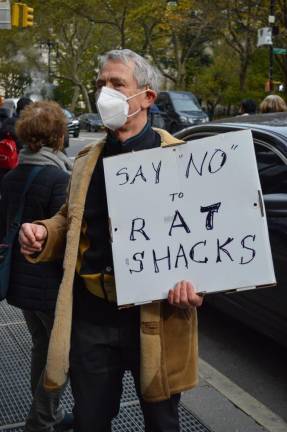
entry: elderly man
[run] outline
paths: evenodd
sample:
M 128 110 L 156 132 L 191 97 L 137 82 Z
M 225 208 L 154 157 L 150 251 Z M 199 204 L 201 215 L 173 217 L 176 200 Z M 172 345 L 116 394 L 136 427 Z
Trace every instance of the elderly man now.
M 168 145 L 175 145 L 181 142 L 162 130 L 153 130 L 148 121 L 148 109 L 155 102 L 159 81 L 158 72 L 143 58 L 128 49 L 111 51 L 102 57 L 97 83 L 98 93 L 97 106 L 103 122 L 107 129 L 107 137 L 99 144 L 91 145 L 80 152 L 75 161 L 67 203 L 53 219 L 23 225 L 20 234 L 22 251 L 30 261 L 49 260 L 64 255 L 64 274 L 58 298 L 55 322 L 51 338 L 46 369 L 46 387 L 54 391 L 63 384 L 69 368 L 74 399 L 75 432 L 111 432 L 111 421 L 118 414 L 124 370 L 128 369 L 132 372 L 145 420 L 146 432 L 179 432 L 178 407 L 181 391 L 191 388 L 197 383 L 197 330 L 196 307 L 201 305 L 202 300 L 189 281 L 180 281 L 170 290 L 166 301 L 119 310 L 116 305 L 116 295 L 113 274 L 113 267 L 103 166 L 103 157 Z

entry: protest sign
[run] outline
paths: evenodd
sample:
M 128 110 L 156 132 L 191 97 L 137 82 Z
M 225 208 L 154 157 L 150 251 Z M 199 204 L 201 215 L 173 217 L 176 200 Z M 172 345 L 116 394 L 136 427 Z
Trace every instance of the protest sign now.
M 109 215 L 111 223 L 112 243 L 118 305 L 135 304 L 166 298 L 169 290 L 180 280 L 190 280 L 199 292 L 206 293 L 275 284 L 275 280 L 264 207 L 258 174 L 251 131 L 246 130 L 218 135 L 173 146 L 129 153 L 104 159 L 105 176 Z

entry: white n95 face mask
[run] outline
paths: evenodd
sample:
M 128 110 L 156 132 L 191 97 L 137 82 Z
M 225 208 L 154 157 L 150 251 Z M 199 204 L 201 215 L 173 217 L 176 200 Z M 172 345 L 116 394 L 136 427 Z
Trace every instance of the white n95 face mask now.
M 144 90 L 132 96 L 128 97 L 116 90 L 104 86 L 101 90 L 100 94 L 97 100 L 97 108 L 102 120 L 103 124 L 109 129 L 114 131 L 118 129 L 125 124 L 128 118 L 135 115 L 142 109 L 140 108 L 135 112 L 129 115 L 128 116 L 129 107 L 128 100 L 148 91 Z

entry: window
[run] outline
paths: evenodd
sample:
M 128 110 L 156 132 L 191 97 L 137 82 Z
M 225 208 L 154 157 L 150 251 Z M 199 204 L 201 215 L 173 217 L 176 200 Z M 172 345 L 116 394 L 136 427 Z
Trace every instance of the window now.
M 196 99 L 192 94 L 188 93 L 172 93 L 171 91 L 171 96 L 175 110 L 178 111 L 194 112 L 194 111 L 198 112 L 202 111 Z
M 263 194 L 280 193 L 287 193 L 287 166 L 286 162 L 285 157 L 269 144 L 255 140 L 255 150 L 258 168 L 259 175 L 261 183 Z

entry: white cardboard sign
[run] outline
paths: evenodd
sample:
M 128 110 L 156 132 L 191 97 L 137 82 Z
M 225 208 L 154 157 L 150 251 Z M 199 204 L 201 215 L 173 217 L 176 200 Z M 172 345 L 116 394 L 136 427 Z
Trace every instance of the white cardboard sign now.
M 267 227 L 251 132 L 245 131 L 227 133 L 174 146 L 129 153 L 104 159 L 104 166 L 108 205 L 113 240 L 112 245 L 118 305 L 135 304 L 166 298 L 169 290 L 180 280 L 191 280 L 198 292 L 206 293 L 274 284 L 275 280 Z

